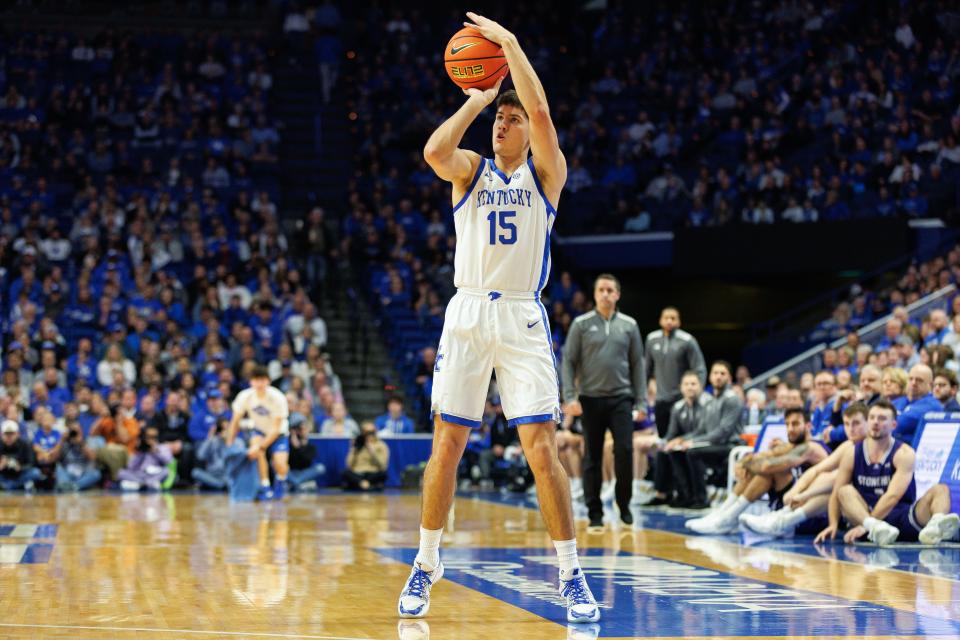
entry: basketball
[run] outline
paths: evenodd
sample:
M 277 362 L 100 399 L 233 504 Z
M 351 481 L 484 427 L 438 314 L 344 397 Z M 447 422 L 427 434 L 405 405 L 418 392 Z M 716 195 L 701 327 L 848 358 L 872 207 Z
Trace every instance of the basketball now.
M 472 27 L 466 27 L 455 33 L 447 45 L 444 55 L 444 64 L 448 75 L 455 84 L 463 89 L 474 88 L 485 90 L 494 86 L 499 79 L 507 76 L 509 69 L 502 48 L 498 45 L 482 36 L 478 30 Z

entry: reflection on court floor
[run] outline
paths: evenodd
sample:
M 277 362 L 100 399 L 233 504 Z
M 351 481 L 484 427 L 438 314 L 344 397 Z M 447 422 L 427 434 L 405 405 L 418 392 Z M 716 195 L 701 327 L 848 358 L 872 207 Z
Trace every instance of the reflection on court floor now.
M 578 531 L 584 569 L 604 612 L 597 625 L 567 625 L 556 589 L 556 557 L 533 502 L 523 494 L 461 495 L 442 549 L 446 573 L 434 590 L 429 619 L 399 621 L 395 614 L 396 598 L 416 551 L 419 496 L 406 493 L 354 497 L 333 492 L 295 497 L 284 503 L 234 504 L 219 495 L 0 495 L 0 638 L 328 638 L 473 639 L 508 635 L 510 640 L 673 637 L 960 637 L 960 548 L 889 547 L 830 545 L 817 549 L 805 539 L 777 540 L 733 536 L 691 537 L 684 534 L 682 512 L 637 511 L 638 530 L 611 530 L 598 537 Z

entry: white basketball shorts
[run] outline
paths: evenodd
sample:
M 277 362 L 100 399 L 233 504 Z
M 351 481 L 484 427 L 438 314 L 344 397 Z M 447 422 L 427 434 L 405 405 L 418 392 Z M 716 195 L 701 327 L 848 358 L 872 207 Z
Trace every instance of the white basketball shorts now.
M 443 331 L 437 352 L 432 391 L 432 412 L 446 422 L 472 427 L 480 427 L 492 371 L 496 373 L 503 411 L 510 426 L 560 420 L 558 377 L 547 315 L 539 297 L 532 293 L 514 293 L 460 288 L 446 309 Z

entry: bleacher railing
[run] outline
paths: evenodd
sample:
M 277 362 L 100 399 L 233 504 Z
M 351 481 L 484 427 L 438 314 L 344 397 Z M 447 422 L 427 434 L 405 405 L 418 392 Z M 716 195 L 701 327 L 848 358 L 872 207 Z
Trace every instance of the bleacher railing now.
M 805 373 L 816 373 L 820 367 L 822 353 L 828 348 L 837 348 L 846 344 L 846 338 L 840 338 L 831 342 L 818 345 L 754 377 L 746 388 L 762 388 L 770 377 L 775 375 L 782 378 L 786 372 L 793 370 L 799 376 Z M 957 290 L 957 286 L 952 284 L 936 291 L 907 306 L 906 309 L 910 318 L 920 318 L 935 309 L 945 309 L 950 298 Z M 893 317 L 891 313 L 866 325 L 857 331 L 863 344 L 875 345 L 883 337 L 887 321 Z

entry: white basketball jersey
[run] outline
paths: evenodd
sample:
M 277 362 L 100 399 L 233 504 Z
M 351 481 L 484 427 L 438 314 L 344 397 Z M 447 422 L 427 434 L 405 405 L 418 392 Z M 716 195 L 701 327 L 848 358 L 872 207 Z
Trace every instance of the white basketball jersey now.
M 454 283 L 459 288 L 483 289 L 510 292 L 540 292 L 546 284 L 550 269 L 550 235 L 556 214 L 554 207 L 547 201 L 531 158 L 508 176 L 498 169 L 492 159 L 483 158 L 467 192 L 453 210 L 456 234 L 455 271 Z
M 289 431 L 289 406 L 285 395 L 278 389 L 272 386 L 267 386 L 263 398 L 258 398 L 254 389 L 250 388 L 239 391 L 232 404 L 232 410 L 235 415 L 247 415 L 255 428 L 266 434 L 272 429 L 275 418 L 280 417 L 280 435 L 287 435 Z

